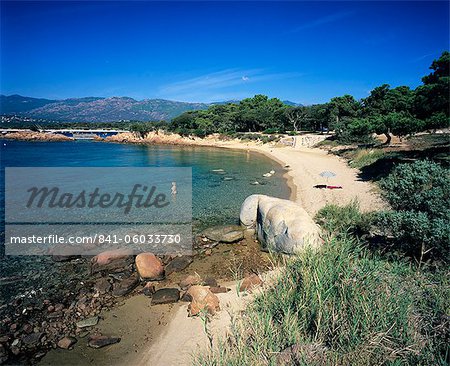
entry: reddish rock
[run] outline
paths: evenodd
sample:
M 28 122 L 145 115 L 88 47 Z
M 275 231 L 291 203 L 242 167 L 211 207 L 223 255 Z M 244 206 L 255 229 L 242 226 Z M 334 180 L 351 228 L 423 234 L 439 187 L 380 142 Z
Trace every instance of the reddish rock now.
M 218 293 L 226 293 L 232 290 L 230 289 L 225 287 L 217 286 L 216 287 L 210 286 L 209 288 L 211 292 L 215 294 Z
M 188 308 L 189 314 L 191 316 L 198 315 L 202 311 L 206 311 L 210 314 L 213 315 L 220 310 L 219 300 L 217 296 L 210 291 L 208 287 L 195 285 L 191 286 L 187 292 L 187 296 L 191 298 L 191 303 Z
M 77 341 L 77 339 L 73 337 L 67 336 L 58 341 L 58 343 L 57 344 L 59 348 L 66 349 L 70 349 Z
M 239 291 L 244 291 L 251 292 L 254 288 L 262 285 L 263 283 L 259 276 L 255 274 L 253 274 L 249 276 L 245 278 L 244 278 L 240 286 Z
M 103 252 L 94 257 L 91 262 L 91 273 L 93 274 L 104 271 L 111 272 L 120 272 L 126 269 L 133 261 L 133 254 L 132 250 L 128 249 L 117 249 Z
M 161 280 L 164 276 L 164 268 L 161 261 L 154 254 L 150 253 L 142 253 L 137 255 L 135 260 L 136 268 L 141 278 L 148 280 Z
M 202 280 L 200 276 L 197 274 L 195 275 L 189 275 L 183 279 L 180 283 L 180 288 L 183 290 L 185 290 L 189 288 L 190 286 L 202 284 Z

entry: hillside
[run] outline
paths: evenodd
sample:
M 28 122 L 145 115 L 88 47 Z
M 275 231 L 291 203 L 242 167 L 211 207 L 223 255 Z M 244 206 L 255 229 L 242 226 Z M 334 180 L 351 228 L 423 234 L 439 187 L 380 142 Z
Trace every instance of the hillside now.
M 14 114 L 39 119 L 43 119 L 55 121 L 78 122 L 106 122 L 122 120 L 156 121 L 169 120 L 182 113 L 191 110 L 207 109 L 208 104 L 204 103 L 194 103 L 180 102 L 161 99 L 149 99 L 140 101 L 127 97 L 123 97 L 101 98 L 97 97 L 73 98 L 62 100 L 54 100 L 25 97 L 17 95 L 6 96 L 0 95 L 0 114 Z

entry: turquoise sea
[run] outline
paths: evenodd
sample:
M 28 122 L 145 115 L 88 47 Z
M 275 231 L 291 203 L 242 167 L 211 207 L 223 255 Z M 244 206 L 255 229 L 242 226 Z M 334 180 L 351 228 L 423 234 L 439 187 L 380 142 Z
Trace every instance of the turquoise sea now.
M 283 176 L 285 170 L 280 165 L 263 155 L 246 151 L 204 147 L 118 144 L 89 141 L 59 142 L 30 142 L 10 140 L 1 140 L 1 146 L 2 187 L 0 198 L 4 203 L 4 167 L 192 167 L 192 199 L 193 231 L 197 232 L 211 225 L 237 223 L 241 204 L 247 196 L 255 193 L 272 195 L 282 198 L 289 198 L 290 191 Z M 276 172 L 271 178 L 263 178 L 263 174 L 272 170 Z M 102 177 L 107 186 L 109 176 Z M 2 203 L 2 218 L 4 214 L 4 207 Z M 260 185 L 253 185 L 256 180 Z

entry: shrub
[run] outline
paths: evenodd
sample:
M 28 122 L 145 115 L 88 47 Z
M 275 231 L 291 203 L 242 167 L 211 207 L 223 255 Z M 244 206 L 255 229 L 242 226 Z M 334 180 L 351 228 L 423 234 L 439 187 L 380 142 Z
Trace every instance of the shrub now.
M 427 214 L 423 212 L 413 211 L 389 211 L 376 214 L 373 222 L 385 236 L 394 238 L 395 247 L 409 255 L 422 259 L 422 257 L 428 258 L 430 256 L 448 261 L 450 229 L 447 222 L 442 219 L 438 218 L 431 220 Z
M 450 178 L 449 171 L 438 164 L 430 161 L 425 160 L 423 161 L 417 161 L 411 164 L 401 164 L 394 168 L 391 174 L 380 182 L 380 186 L 384 191 L 384 195 L 388 201 L 395 210 L 408 210 L 425 212 L 429 214 L 431 218 L 437 218 L 450 219 Z
M 381 212 L 376 215 L 374 223 L 382 233 L 393 238 L 397 247 L 407 253 L 421 258 L 425 253 L 429 256 L 447 261 L 449 260 L 449 249 L 450 229 L 448 223 L 450 216 L 450 179 L 448 170 L 436 163 L 428 161 L 417 161 L 411 164 L 401 164 L 396 167 L 389 176 L 380 181 L 380 185 L 384 190 L 384 195 L 395 211 Z

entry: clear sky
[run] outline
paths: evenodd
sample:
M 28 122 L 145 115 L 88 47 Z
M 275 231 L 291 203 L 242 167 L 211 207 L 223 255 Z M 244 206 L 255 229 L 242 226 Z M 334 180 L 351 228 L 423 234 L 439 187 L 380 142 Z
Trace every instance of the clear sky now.
M 449 3 L 428 1 L 376 2 L 355 1 L 343 2 L 149 2 L 61 2 L 47 1 L 34 3 L 1 1 L 1 93 L 53 98 L 92 96 L 129 96 L 137 99 L 156 98 L 203 102 L 239 99 L 260 93 L 306 104 L 324 102 L 336 95 L 351 94 L 358 98 L 365 97 L 372 88 L 381 84 L 418 86 L 433 60 L 449 47 Z

